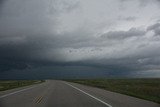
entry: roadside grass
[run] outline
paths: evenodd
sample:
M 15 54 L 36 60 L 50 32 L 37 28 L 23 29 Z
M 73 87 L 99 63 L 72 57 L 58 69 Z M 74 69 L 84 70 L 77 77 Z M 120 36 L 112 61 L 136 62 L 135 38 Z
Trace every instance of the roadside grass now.
M 34 84 L 38 84 L 44 82 L 44 80 L 0 80 L 0 91 L 3 91 L 15 88 L 26 86 Z
M 68 80 L 68 81 L 82 84 L 96 87 L 111 91 L 132 96 L 147 100 L 149 100 L 155 102 L 160 103 L 160 78 L 156 78 L 154 79 L 148 78 L 150 79 L 92 79 L 94 80 L 88 79 L 71 80 Z

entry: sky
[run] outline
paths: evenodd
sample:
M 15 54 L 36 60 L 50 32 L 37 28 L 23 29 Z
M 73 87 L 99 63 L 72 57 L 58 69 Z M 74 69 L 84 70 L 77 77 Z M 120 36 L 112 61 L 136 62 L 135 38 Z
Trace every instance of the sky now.
M 84 78 L 117 77 L 160 77 L 160 0 L 0 0 L 0 79 L 25 79 L 30 78 L 34 79 L 43 78 Z

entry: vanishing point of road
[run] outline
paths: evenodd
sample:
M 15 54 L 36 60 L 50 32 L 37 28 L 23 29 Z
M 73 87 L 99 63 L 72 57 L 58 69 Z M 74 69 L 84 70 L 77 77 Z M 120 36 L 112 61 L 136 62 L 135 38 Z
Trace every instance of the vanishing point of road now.
M 108 91 L 101 89 L 83 85 L 63 81 L 53 80 L 45 80 L 47 81 L 43 83 L 25 87 L 0 92 L 0 107 L 160 107 L 160 104 L 132 97 Z

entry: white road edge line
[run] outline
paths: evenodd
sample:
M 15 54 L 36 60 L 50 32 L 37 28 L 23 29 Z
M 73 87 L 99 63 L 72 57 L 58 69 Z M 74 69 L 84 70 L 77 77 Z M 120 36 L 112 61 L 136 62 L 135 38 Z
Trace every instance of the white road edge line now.
M 100 102 L 109 107 L 113 107 L 111 105 L 99 99 L 88 93 L 70 84 L 66 82 L 64 83 L 79 91 L 87 95 Z
M 34 88 L 38 86 L 34 86 L 20 90 L 7 94 L 0 96 L 0 98 L 3 98 L 14 94 L 28 90 Z

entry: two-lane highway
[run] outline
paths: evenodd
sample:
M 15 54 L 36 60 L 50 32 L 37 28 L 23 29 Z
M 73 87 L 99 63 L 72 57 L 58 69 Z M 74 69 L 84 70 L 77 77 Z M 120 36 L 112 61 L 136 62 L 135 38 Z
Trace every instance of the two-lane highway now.
M 46 82 L 41 84 L 15 89 L 3 92 L 0 93 L 0 107 L 160 107 L 160 105 L 159 104 L 148 101 L 142 100 L 137 98 L 131 97 L 124 95 L 107 91 L 105 90 L 100 89 L 82 85 L 73 83 L 70 83 L 62 81 L 51 80 L 47 80 Z

